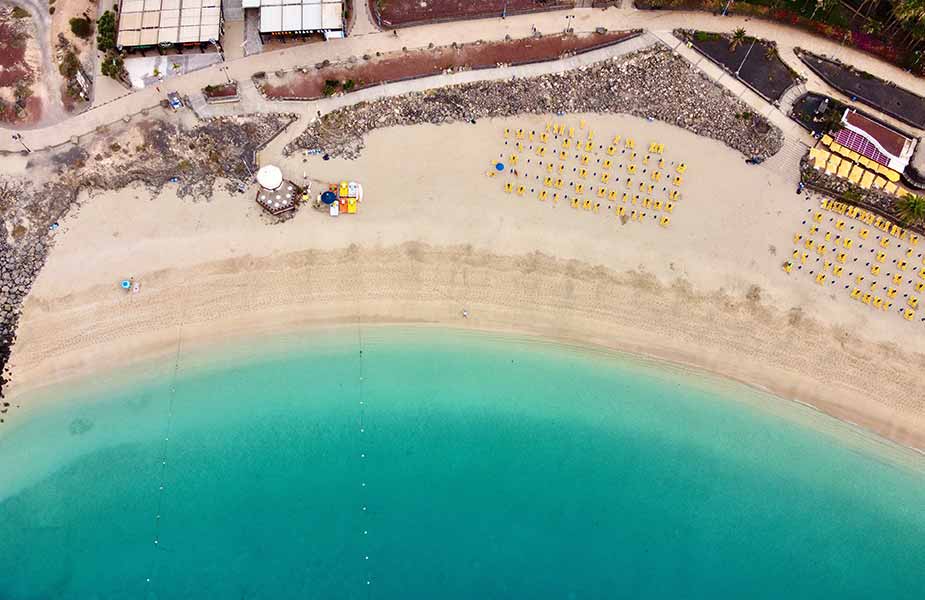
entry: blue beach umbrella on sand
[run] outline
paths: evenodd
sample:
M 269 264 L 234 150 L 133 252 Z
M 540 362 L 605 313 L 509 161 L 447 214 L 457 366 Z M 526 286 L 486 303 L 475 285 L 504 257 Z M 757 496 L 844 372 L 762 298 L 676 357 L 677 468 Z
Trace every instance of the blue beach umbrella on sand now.
M 503 163 L 499 162 L 497 163 L 496 163 L 495 167 L 497 171 L 503 171 L 505 167 Z
M 337 196 L 331 191 L 326 191 L 322 194 L 321 199 L 323 203 L 328 205 L 332 204 L 337 200 Z
M 120 286 L 121 284 L 121 288 L 127 290 L 131 288 L 131 281 L 129 280 L 122 280 Z

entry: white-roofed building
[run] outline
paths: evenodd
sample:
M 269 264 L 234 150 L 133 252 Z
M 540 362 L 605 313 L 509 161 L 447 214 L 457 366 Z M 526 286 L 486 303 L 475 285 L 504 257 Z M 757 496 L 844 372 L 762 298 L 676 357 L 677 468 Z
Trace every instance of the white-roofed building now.
M 262 37 L 279 36 L 306 36 L 312 34 L 323 33 L 326 38 L 344 37 L 343 0 L 242 0 L 243 9 L 255 9 L 259 11 L 259 30 Z
M 120 9 L 118 13 L 117 46 L 123 50 L 143 49 L 159 47 L 163 48 L 177 45 L 190 46 L 198 46 L 204 50 L 213 47 L 213 42 L 218 43 L 222 32 L 222 17 L 221 0 L 121 0 Z

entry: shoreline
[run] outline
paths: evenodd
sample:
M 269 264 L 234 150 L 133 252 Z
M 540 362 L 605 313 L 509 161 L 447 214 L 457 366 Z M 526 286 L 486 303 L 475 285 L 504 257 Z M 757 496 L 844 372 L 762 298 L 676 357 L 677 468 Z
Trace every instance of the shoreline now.
M 795 399 L 902 445 L 925 449 L 925 382 L 917 374 L 925 365 L 922 325 L 882 311 L 870 311 L 836 287 L 821 289 L 808 273 L 787 274 L 780 267 L 818 199 L 797 196 L 777 172 L 743 165 L 737 151 L 677 127 L 624 115 L 577 115 L 605 139 L 619 133 L 666 144 L 666 161 L 684 161 L 689 169 L 669 227 L 623 220 L 604 205 L 599 212 L 505 194 L 497 177 L 485 177 L 485 164 L 504 153 L 504 128 L 543 128 L 548 115 L 525 115 L 470 124 L 424 125 L 374 130 L 364 138 L 366 148 L 356 160 L 289 157 L 279 164 L 292 178 L 307 172 L 317 181 L 359 180 L 369 192 L 359 214 L 333 219 L 308 207 L 283 223 L 269 224 L 251 198 L 232 195 L 217 185 L 209 202 L 187 202 L 168 190 L 155 196 L 138 186 L 92 194 L 63 221 L 46 264 L 25 303 L 11 363 L 14 378 L 7 398 L 16 405 L 39 385 L 176 349 L 178 328 L 182 327 L 184 344 L 322 325 L 361 323 L 424 324 L 523 334 L 648 357 L 713 373 L 785 399 Z M 131 275 L 141 284 L 140 294 L 125 294 L 116 283 Z M 402 156 L 402 160 L 384 162 L 381 156 Z M 21 409 L 6 414 L 12 423 Z
M 427 331 L 440 330 L 484 336 L 496 335 L 514 341 L 555 347 L 614 360 L 627 360 L 674 375 L 690 375 L 711 386 L 732 384 L 772 398 L 785 410 L 792 403 L 811 410 L 849 428 L 866 439 L 886 443 L 894 447 L 925 456 L 925 433 L 913 439 L 924 444 L 920 447 L 882 434 L 871 423 L 863 424 L 838 415 L 842 412 L 833 409 L 833 404 L 817 399 L 817 403 L 796 397 L 785 396 L 784 388 L 744 379 L 734 373 L 717 370 L 677 356 L 655 354 L 640 346 L 630 348 L 616 344 L 604 344 L 573 337 L 549 337 L 536 331 L 508 328 L 463 327 L 458 321 L 428 322 L 367 320 L 363 321 L 334 320 L 298 324 L 294 330 L 291 323 L 279 323 L 268 330 L 262 326 L 258 329 L 197 336 L 185 350 L 184 359 L 193 358 L 192 364 L 184 363 L 184 371 L 208 370 L 214 363 L 206 360 L 224 346 L 242 346 L 252 342 L 258 344 L 271 343 L 299 334 L 325 333 L 354 328 L 419 329 Z M 150 372 L 160 366 L 168 367 L 174 353 L 172 344 L 165 340 L 152 343 L 139 357 L 109 366 L 107 370 L 79 369 L 47 382 L 16 390 L 17 396 L 46 397 L 69 385 L 75 385 L 77 389 L 122 388 L 129 386 L 125 371 L 136 374 L 140 371 Z M 104 384 L 90 381 L 95 378 L 119 373 L 119 377 Z M 282 351 L 275 347 L 260 359 L 272 359 Z M 30 409 L 42 409 L 48 407 L 41 402 L 25 408 L 24 417 Z
M 15 406 L 23 397 L 42 397 L 46 392 L 71 383 L 80 385 L 95 377 L 166 363 L 179 348 L 184 356 L 205 357 L 220 346 L 271 341 L 275 338 L 355 327 L 447 328 L 453 330 L 520 337 L 584 351 L 614 354 L 683 370 L 734 383 L 787 402 L 793 402 L 833 418 L 860 431 L 925 456 L 925 430 L 919 428 L 904 430 L 869 403 L 864 403 L 864 395 L 845 387 L 831 386 L 824 391 L 813 391 L 812 379 L 790 373 L 788 384 L 779 384 L 782 373 L 776 370 L 748 370 L 752 376 L 728 367 L 730 363 L 719 360 L 703 360 L 701 351 L 690 352 L 651 340 L 647 343 L 645 332 L 636 331 L 622 338 L 592 332 L 601 322 L 592 322 L 592 326 L 565 330 L 546 323 L 532 326 L 524 321 L 513 323 L 501 322 L 496 307 L 465 305 L 471 316 L 466 320 L 455 308 L 456 302 L 444 301 L 431 310 L 432 320 L 392 319 L 372 314 L 361 315 L 267 312 L 247 318 L 240 312 L 222 319 L 179 324 L 180 341 L 174 328 L 165 328 L 155 332 L 133 332 L 130 348 L 122 344 L 108 352 L 93 348 L 97 360 L 90 364 L 80 357 L 81 350 L 65 353 L 41 367 L 19 368 L 8 398 Z M 20 417 L 27 417 L 30 406 L 24 405 Z M 98 360 L 105 364 L 104 369 L 97 368 Z M 33 407 L 42 408 L 41 401 Z

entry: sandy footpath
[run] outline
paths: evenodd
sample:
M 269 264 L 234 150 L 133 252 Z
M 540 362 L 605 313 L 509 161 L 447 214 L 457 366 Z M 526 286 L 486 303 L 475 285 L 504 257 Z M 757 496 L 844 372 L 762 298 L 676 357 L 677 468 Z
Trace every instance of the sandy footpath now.
M 664 124 L 627 117 L 586 116 L 600 140 L 630 133 L 644 152 L 651 139 L 666 144 L 665 159 L 689 165 L 668 229 L 651 220 L 622 222 L 605 198 L 598 213 L 537 200 L 543 177 L 526 185 L 536 190 L 521 197 L 503 192 L 503 176 L 486 177 L 490 162 L 510 153 L 501 136 L 505 127 L 543 130 L 545 117 L 525 117 L 437 127 L 431 125 L 373 132 L 360 159 L 353 161 L 290 158 L 280 163 L 286 176 L 299 183 L 304 173 L 317 180 L 355 179 L 365 184 L 366 196 L 360 214 L 333 219 L 308 207 L 287 223 L 271 224 L 254 203 L 252 194 L 230 196 L 218 191 L 210 201 L 178 200 L 167 191 L 154 198 L 135 187 L 88 198 L 59 228 L 56 244 L 26 303 L 12 360 L 14 420 L 29 410 L 29 393 L 40 386 L 176 351 L 179 336 L 185 348 L 215 342 L 230 336 L 245 336 L 320 324 L 363 322 L 425 323 L 532 334 L 646 354 L 710 370 L 810 404 L 907 445 L 925 447 L 925 325 L 851 301 L 842 285 L 821 288 L 808 273 L 785 274 L 780 266 L 793 252 L 793 236 L 816 205 L 764 168 L 747 166 L 737 152 Z M 519 177 L 537 174 L 534 154 L 522 152 Z M 138 295 L 119 291 L 118 280 L 130 276 L 141 283 Z

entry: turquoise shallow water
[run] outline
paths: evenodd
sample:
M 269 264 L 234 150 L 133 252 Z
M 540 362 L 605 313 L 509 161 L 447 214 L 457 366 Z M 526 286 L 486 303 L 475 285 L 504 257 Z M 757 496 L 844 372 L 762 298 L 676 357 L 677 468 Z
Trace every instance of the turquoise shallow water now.
M 0 441 L 0 599 L 360 598 L 922 598 L 925 593 L 925 469 L 923 459 L 890 447 L 811 411 L 734 385 L 622 357 L 514 338 L 428 329 L 353 328 L 213 352 L 160 366 L 131 383 L 70 389 L 66 400 L 4 431 Z

